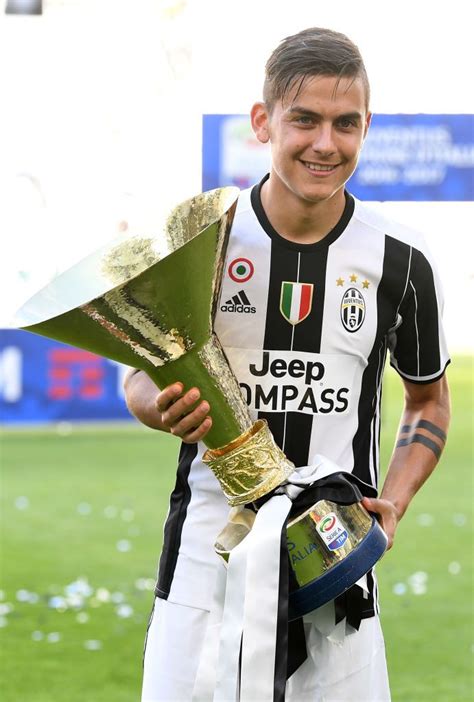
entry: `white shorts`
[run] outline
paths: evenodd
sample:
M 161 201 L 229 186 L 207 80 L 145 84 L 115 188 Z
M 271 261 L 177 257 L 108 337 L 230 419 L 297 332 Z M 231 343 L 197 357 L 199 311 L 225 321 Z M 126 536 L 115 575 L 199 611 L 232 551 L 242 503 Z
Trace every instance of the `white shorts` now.
M 342 644 L 333 644 L 311 624 L 305 623 L 308 657 L 287 683 L 285 702 L 390 702 L 390 697 L 384 643 L 378 616 L 362 621 L 359 631 L 346 636 Z M 145 651 L 142 702 L 191 702 L 195 680 L 210 613 L 204 610 L 173 603 L 157 598 L 149 627 Z M 246 702 L 262 702 L 255 700 Z

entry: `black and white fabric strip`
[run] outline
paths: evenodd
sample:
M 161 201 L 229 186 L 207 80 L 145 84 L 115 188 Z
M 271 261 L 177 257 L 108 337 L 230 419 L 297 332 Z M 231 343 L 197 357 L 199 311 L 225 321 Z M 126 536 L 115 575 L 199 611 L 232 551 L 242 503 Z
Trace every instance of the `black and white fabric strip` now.
M 231 551 L 224 588 L 221 582 L 219 595 L 223 609 L 218 649 L 216 666 L 208 660 L 201 661 L 192 702 L 232 702 L 256 700 L 260 702 L 284 702 L 286 680 L 306 658 L 303 624 L 301 619 L 288 625 L 288 559 L 286 543 L 286 525 L 295 502 L 306 491 L 309 495 L 322 479 L 341 473 L 341 468 L 325 457 L 319 456 L 315 465 L 298 468 L 283 485 L 259 508 L 251 532 Z M 328 479 L 328 488 L 319 499 L 336 497 L 339 489 Z M 296 658 L 293 647 L 292 659 L 288 660 L 288 636 L 296 646 Z M 355 502 L 353 491 L 347 503 Z M 313 493 L 310 499 L 312 505 L 315 501 Z M 362 498 L 362 494 L 356 490 L 355 494 Z M 341 606 L 336 614 L 341 616 Z

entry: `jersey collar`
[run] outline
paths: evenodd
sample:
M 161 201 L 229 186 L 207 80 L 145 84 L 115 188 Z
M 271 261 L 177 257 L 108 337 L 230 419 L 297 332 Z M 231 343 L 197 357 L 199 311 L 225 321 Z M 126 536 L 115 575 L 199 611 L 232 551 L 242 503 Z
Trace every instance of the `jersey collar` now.
M 280 235 L 274 228 L 270 222 L 263 208 L 261 198 L 261 189 L 263 185 L 269 178 L 269 174 L 266 174 L 262 180 L 251 189 L 251 201 L 252 207 L 259 222 L 263 229 L 271 239 L 291 250 L 304 251 L 313 251 L 331 245 L 345 230 L 353 214 L 355 205 L 354 198 L 345 190 L 345 207 L 340 219 L 331 231 L 320 241 L 308 244 L 302 244 L 288 240 Z

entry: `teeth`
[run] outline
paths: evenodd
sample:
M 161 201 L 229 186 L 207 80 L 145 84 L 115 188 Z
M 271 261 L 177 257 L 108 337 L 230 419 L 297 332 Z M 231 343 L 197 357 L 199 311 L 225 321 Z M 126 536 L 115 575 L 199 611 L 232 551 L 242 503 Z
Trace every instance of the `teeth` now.
M 331 170 L 336 166 L 332 165 L 320 165 L 308 162 L 305 162 L 305 166 L 306 165 L 311 169 L 309 170 L 320 171 L 329 171 Z

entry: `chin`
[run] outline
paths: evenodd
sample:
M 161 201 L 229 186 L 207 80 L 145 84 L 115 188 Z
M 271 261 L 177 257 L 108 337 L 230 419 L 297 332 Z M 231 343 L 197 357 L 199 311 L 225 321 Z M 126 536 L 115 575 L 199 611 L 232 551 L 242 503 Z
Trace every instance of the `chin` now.
M 337 194 L 340 190 L 340 188 L 335 189 L 333 188 L 321 188 L 316 191 L 315 190 L 301 191 L 297 194 L 299 198 L 314 204 L 327 201 Z

